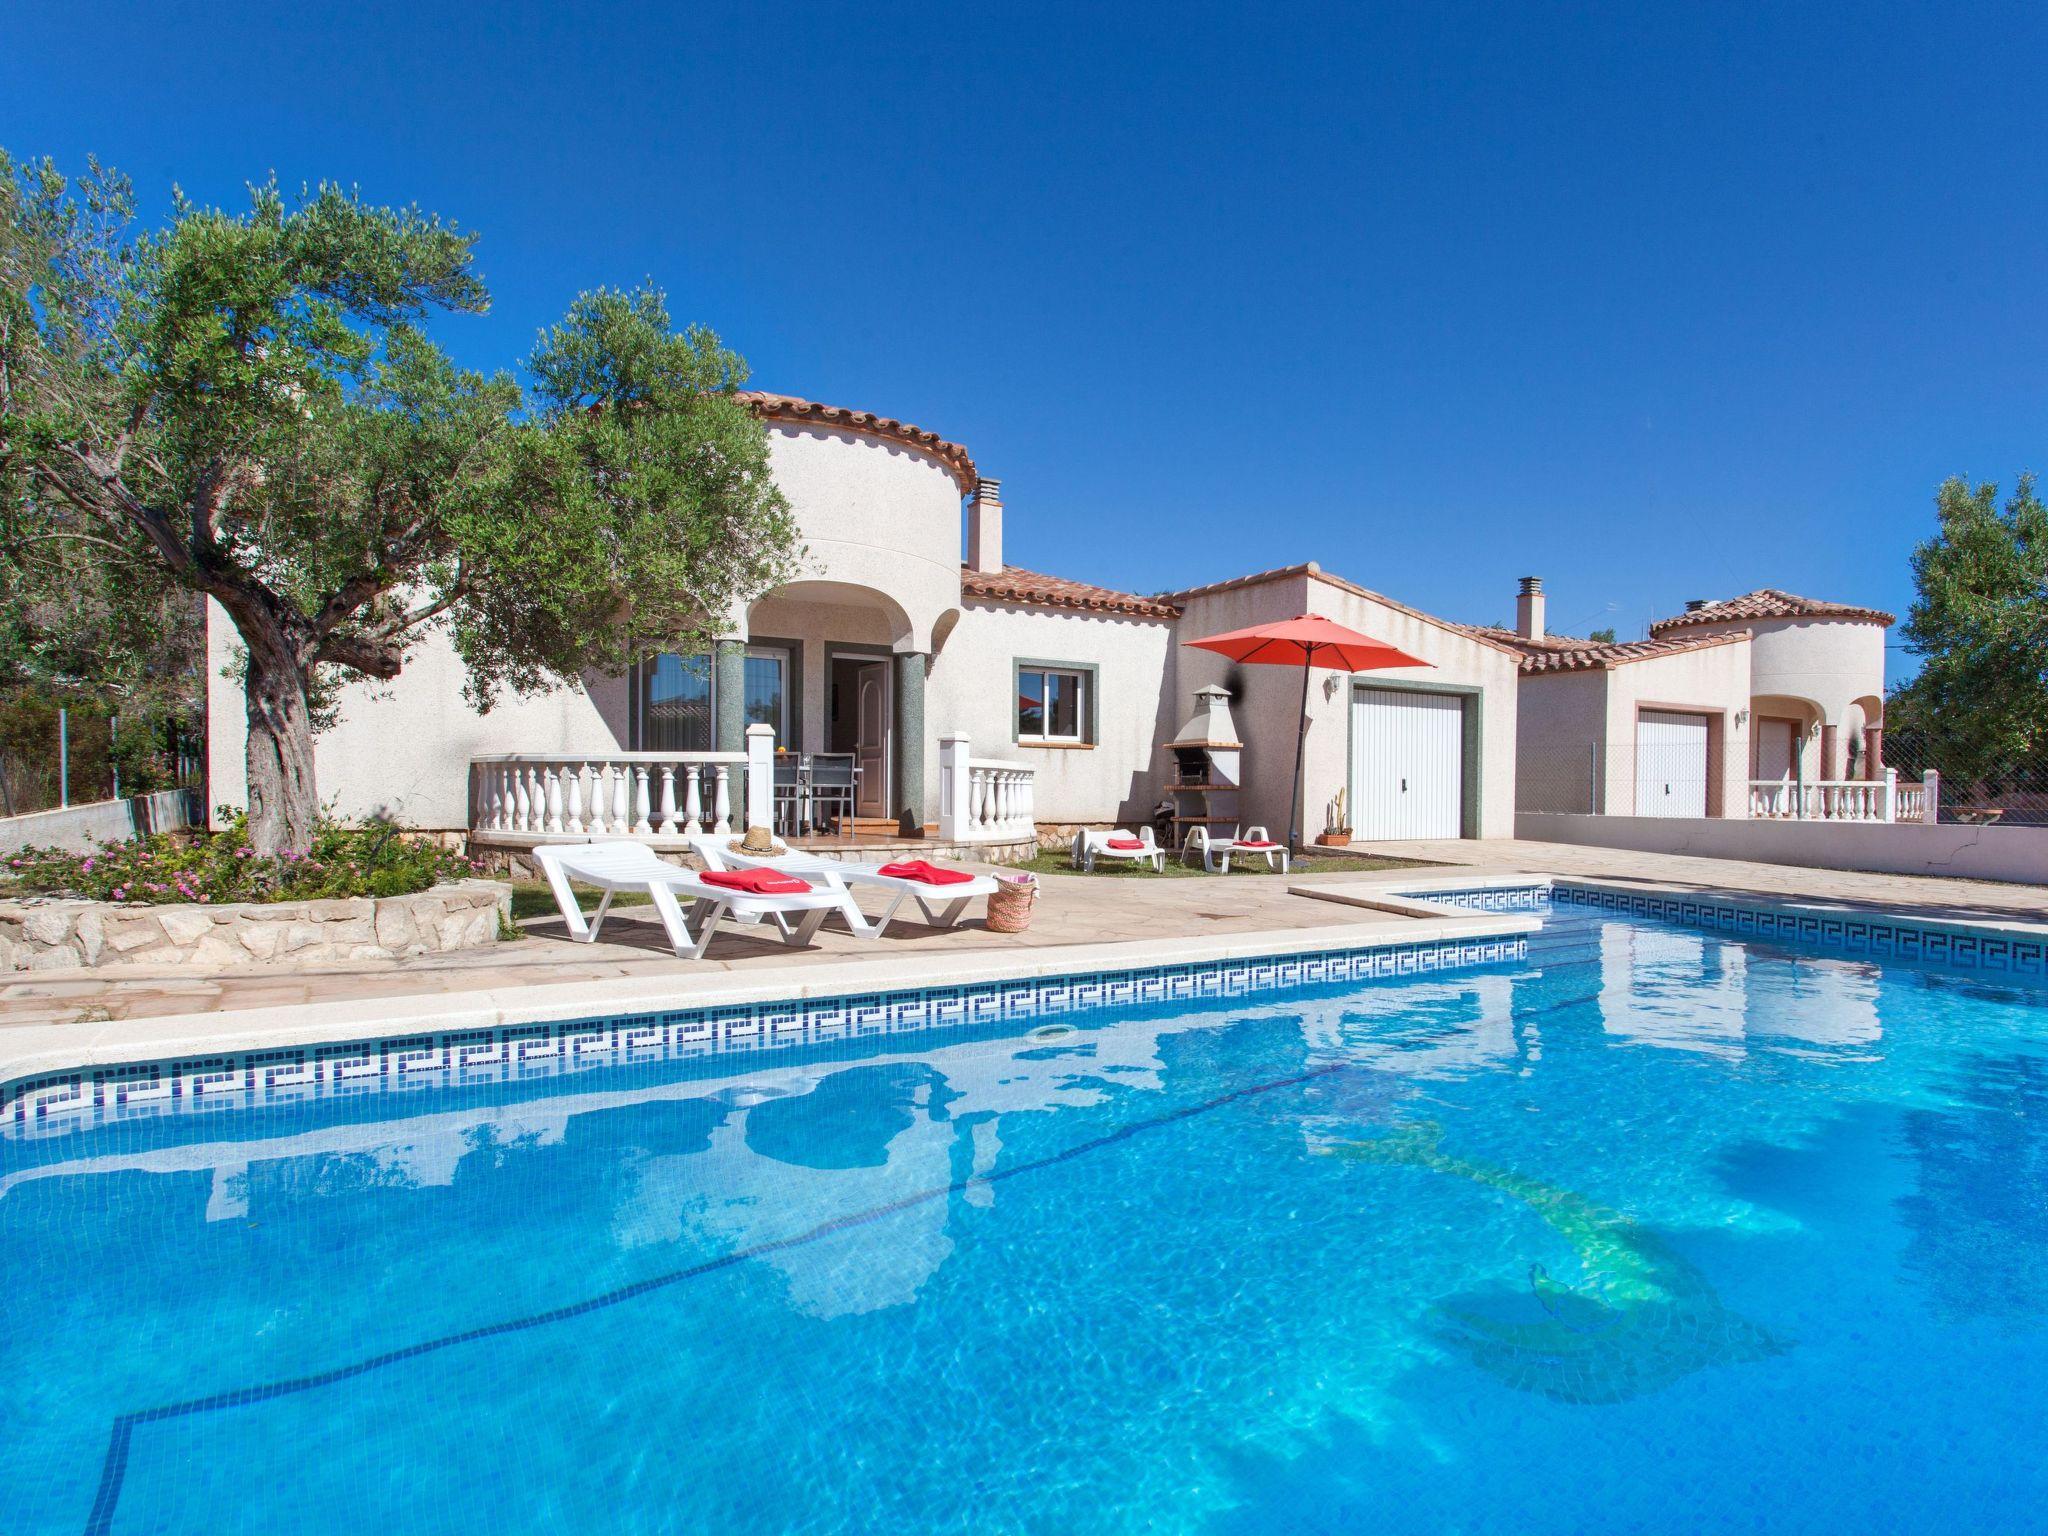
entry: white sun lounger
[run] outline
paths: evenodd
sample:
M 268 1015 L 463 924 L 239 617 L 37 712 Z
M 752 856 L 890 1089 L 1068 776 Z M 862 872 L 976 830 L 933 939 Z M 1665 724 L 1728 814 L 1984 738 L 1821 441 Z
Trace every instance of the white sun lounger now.
M 1285 874 L 1289 868 L 1289 853 L 1285 846 L 1271 840 L 1264 827 L 1250 827 L 1241 836 L 1221 837 L 1212 835 L 1206 827 L 1196 826 L 1190 829 L 1181 852 L 1184 862 L 1191 853 L 1200 853 L 1206 872 L 1228 874 L 1232 858 L 1263 858 L 1269 867 Z
M 879 939 L 906 900 L 914 900 L 932 926 L 951 927 L 960 919 L 971 901 L 991 895 L 999 888 L 990 876 L 975 876 L 969 881 L 935 884 L 882 873 L 878 865 L 826 858 L 795 848 L 778 855 L 752 854 L 733 849 L 731 835 L 695 834 L 688 840 L 710 868 L 771 868 L 783 870 L 836 891 L 841 899 L 837 908 L 850 930 L 859 938 Z M 879 917 L 869 918 L 855 901 L 852 887 L 865 887 L 888 893 L 891 898 Z
M 1092 872 L 1097 858 L 1124 859 L 1148 864 L 1157 872 L 1164 872 L 1166 854 L 1157 845 L 1153 829 L 1148 824 L 1135 834 L 1118 829 L 1102 830 L 1082 828 L 1077 832 L 1072 851 L 1072 863 L 1084 872 Z M 1140 843 L 1139 848 L 1119 848 L 1111 846 L 1111 839 L 1128 840 L 1134 838 Z
M 807 892 L 759 895 L 706 883 L 697 873 L 667 863 L 641 843 L 618 841 L 541 847 L 534 852 L 575 942 L 594 942 L 616 893 L 646 891 L 678 957 L 702 958 L 718 919 L 728 915 L 749 922 L 772 919 L 787 943 L 797 948 L 811 943 L 827 915 L 838 908 L 841 892 L 822 885 Z M 572 889 L 572 882 L 595 887 L 604 894 L 595 913 L 586 921 Z M 678 896 L 692 901 L 687 915 L 680 905 Z

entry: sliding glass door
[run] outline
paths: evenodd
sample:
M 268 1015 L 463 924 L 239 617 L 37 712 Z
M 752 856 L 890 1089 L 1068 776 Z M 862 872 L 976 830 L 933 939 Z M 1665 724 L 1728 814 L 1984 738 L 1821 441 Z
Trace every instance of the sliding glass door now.
M 661 653 L 635 667 L 634 750 L 672 752 L 707 751 L 714 749 L 717 706 L 714 670 L 709 655 Z M 778 746 L 793 745 L 790 726 L 790 657 L 786 648 L 748 647 L 743 666 L 743 723 L 765 723 L 775 728 Z

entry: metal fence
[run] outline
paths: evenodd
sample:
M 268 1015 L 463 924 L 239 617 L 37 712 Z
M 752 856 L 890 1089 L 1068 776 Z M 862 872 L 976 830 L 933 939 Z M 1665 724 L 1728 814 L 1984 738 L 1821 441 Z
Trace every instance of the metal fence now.
M 200 784 L 203 770 L 198 740 L 190 735 L 156 721 L 130 719 L 125 725 L 118 715 L 16 698 L 0 709 L 0 815 L 9 817 Z
M 2048 775 L 2014 771 L 1987 778 L 1942 771 L 1938 763 L 1894 760 L 1848 762 L 1839 777 L 1820 773 L 1816 746 L 1801 761 L 1760 763 L 1746 753 L 1731 761 L 1717 736 L 1702 729 L 1681 740 L 1644 739 L 1607 746 L 1588 744 L 1547 750 L 1539 737 L 1522 742 L 1517 771 L 1516 802 L 1518 811 L 1594 815 L 1859 823 L 1995 822 L 2048 825 Z

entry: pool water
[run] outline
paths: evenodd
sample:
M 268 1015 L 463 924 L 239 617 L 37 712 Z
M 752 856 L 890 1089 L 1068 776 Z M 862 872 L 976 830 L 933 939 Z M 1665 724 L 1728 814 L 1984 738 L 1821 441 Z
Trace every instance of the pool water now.
M 1526 964 L 1082 1017 L 1029 1035 L 930 1034 L 865 1051 L 714 1059 L 485 1093 L 415 1092 L 272 1112 L 144 1121 L 0 1148 L 0 1529 L 10 1532 L 475 1533 L 1717 1531 L 2040 1529 L 2048 1503 L 2048 993 L 1967 974 L 1787 948 L 1578 908 L 1549 913 Z

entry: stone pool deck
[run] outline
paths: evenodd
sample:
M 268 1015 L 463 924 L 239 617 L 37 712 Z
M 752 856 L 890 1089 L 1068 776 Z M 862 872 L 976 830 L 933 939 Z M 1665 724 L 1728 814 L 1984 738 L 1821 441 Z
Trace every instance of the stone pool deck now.
M 1429 861 L 1438 868 L 1200 879 L 1048 876 L 1031 930 L 1018 936 L 989 933 L 976 918 L 950 932 L 901 923 L 879 942 L 865 943 L 830 925 L 812 950 L 792 951 L 770 936 L 722 927 L 703 962 L 677 960 L 645 907 L 614 911 L 599 945 L 572 945 L 558 917 L 528 919 L 525 940 L 480 950 L 401 960 L 196 974 L 190 968 L 21 975 L 0 985 L 0 1058 L 40 1053 L 55 1041 L 105 1040 L 108 1031 L 175 1050 L 214 1034 L 313 1011 L 328 1019 L 328 1037 L 354 1018 L 360 1035 L 378 1034 L 411 1015 L 442 1018 L 516 1007 L 556 1013 L 694 1006 L 740 997 L 956 984 L 1001 974 L 1216 958 L 1322 945 L 1337 947 L 1508 931 L 1526 924 L 1497 917 L 1433 920 L 1417 914 L 1314 899 L 1311 893 L 1423 883 L 1448 875 L 1554 874 L 1813 902 L 1962 922 L 2048 923 L 2048 887 L 1854 873 L 1505 840 L 1379 844 L 1371 852 Z

